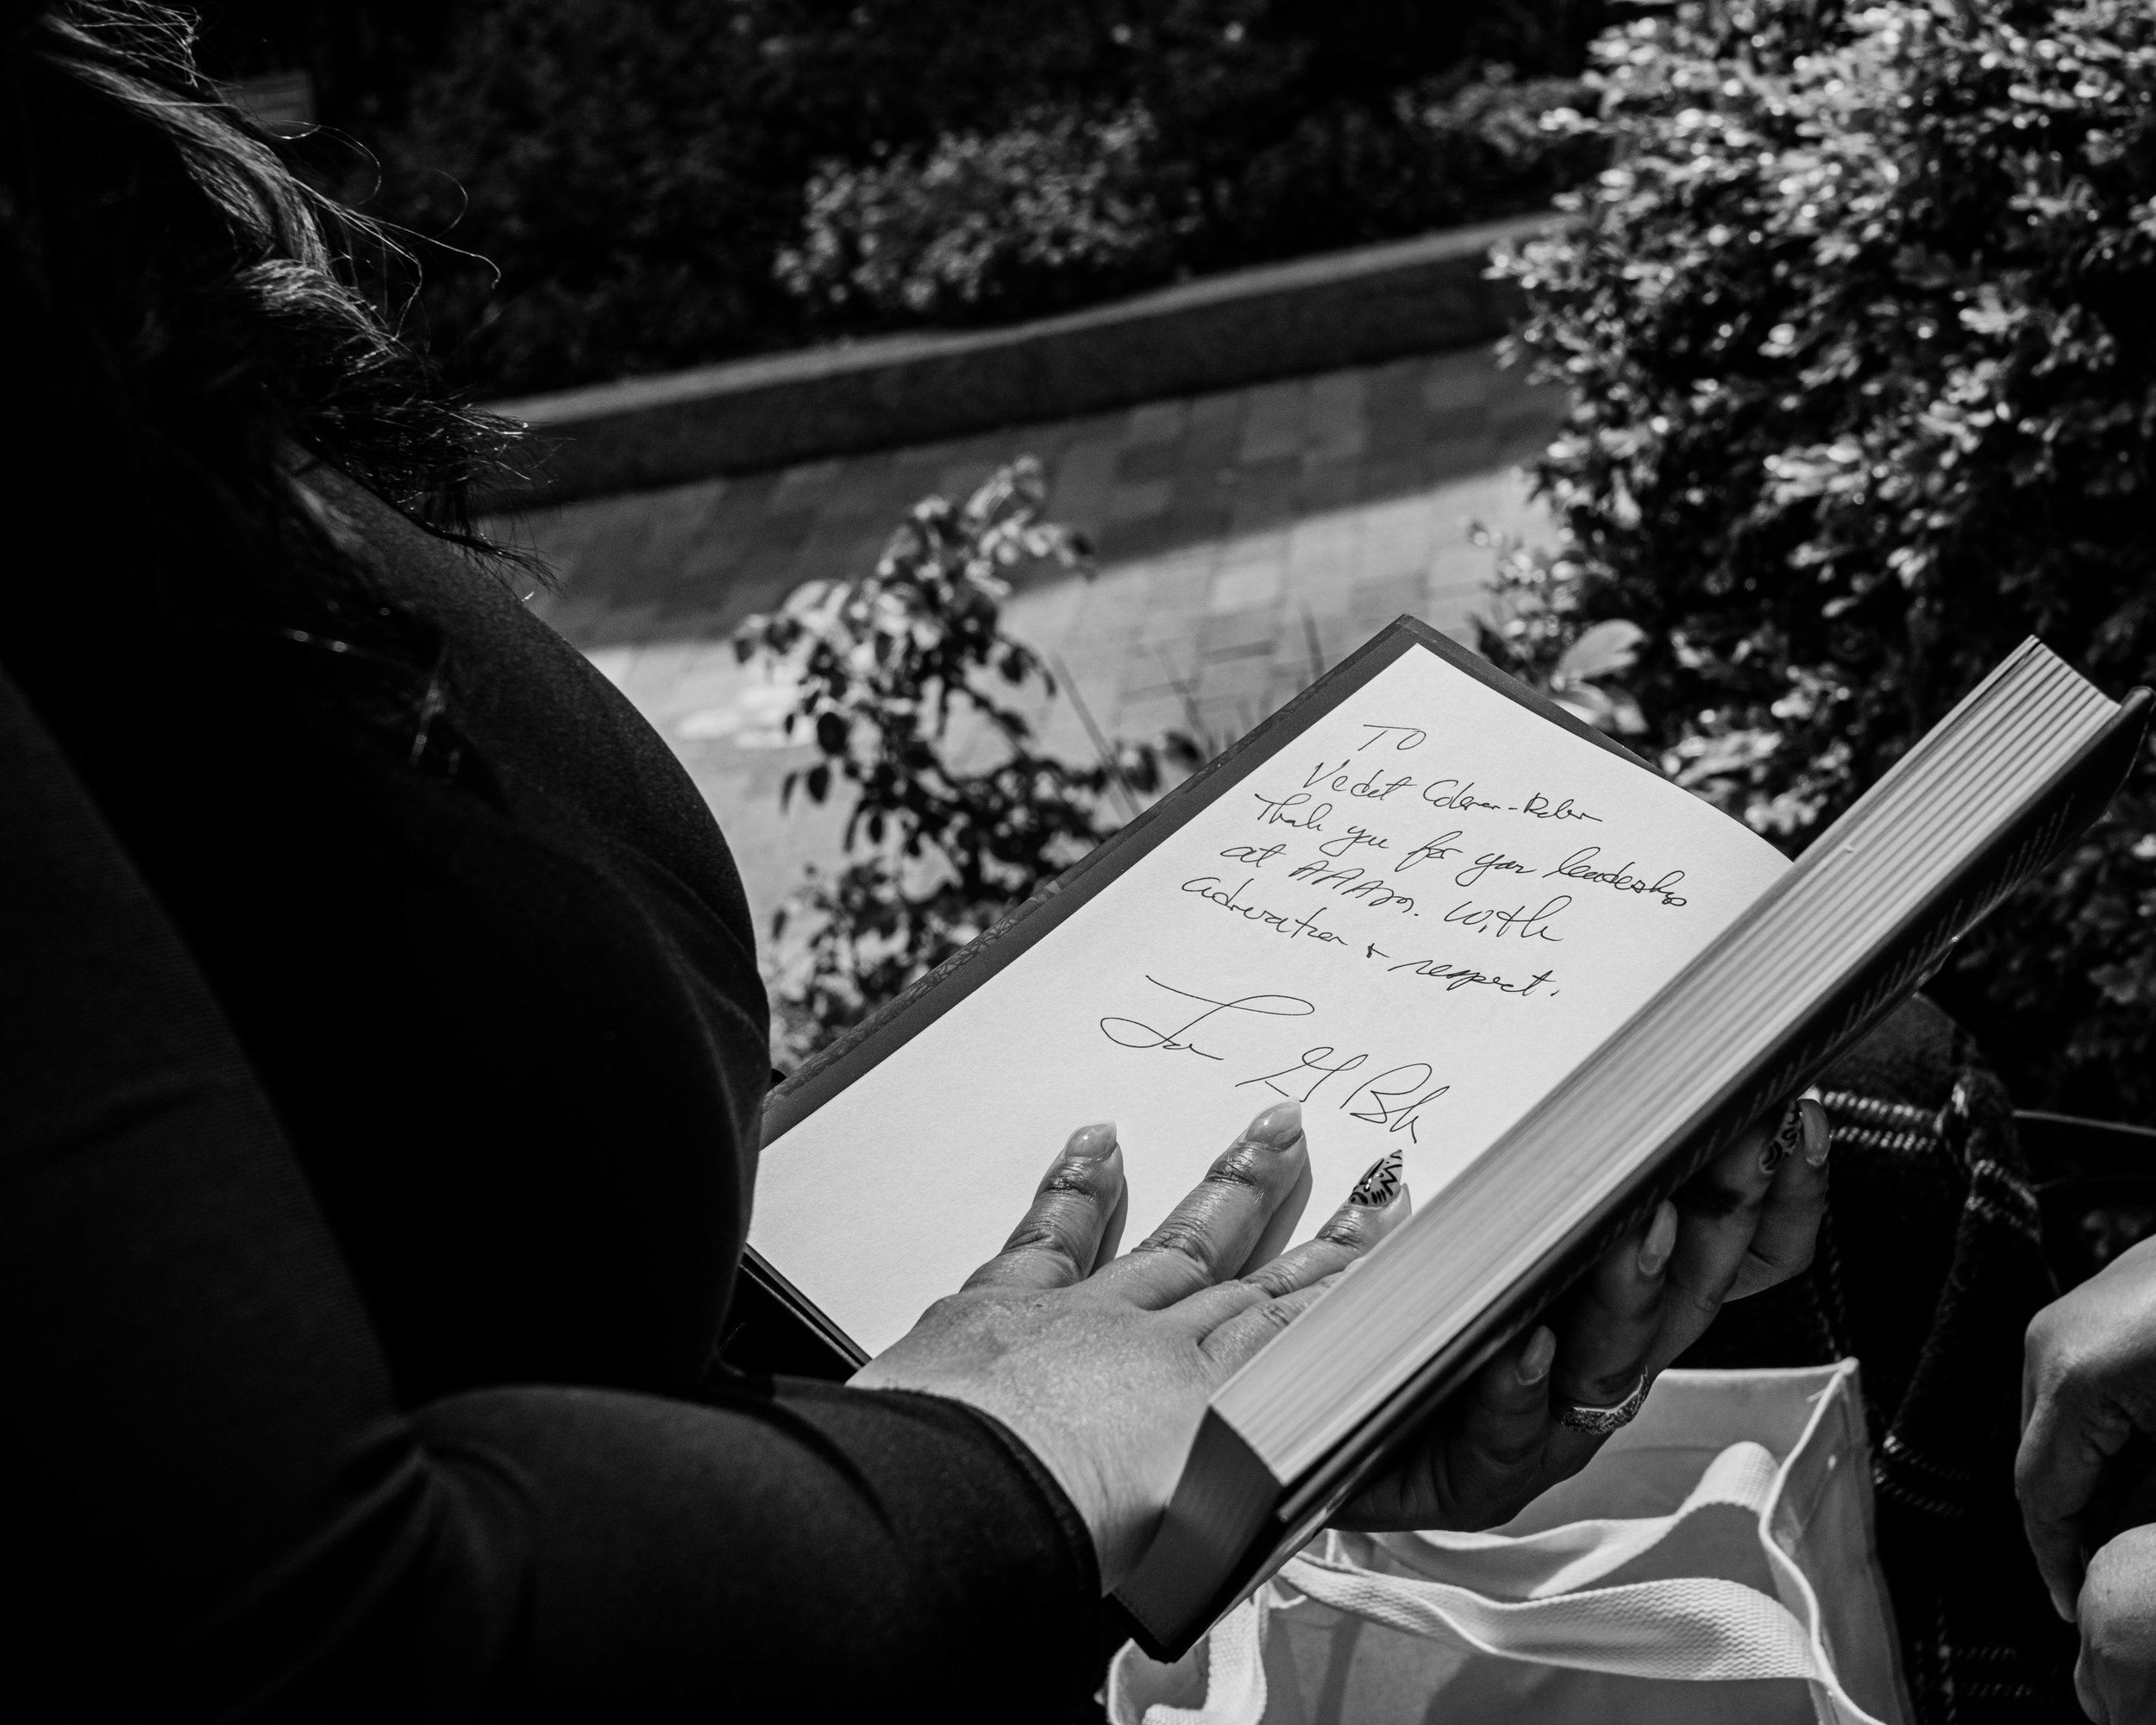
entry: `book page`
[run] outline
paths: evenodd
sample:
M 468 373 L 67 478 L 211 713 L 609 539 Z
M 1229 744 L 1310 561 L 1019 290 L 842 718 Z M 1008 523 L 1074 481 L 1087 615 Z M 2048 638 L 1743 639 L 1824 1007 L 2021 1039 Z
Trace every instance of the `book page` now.
M 1418 645 L 1347 696 L 977 989 L 763 1151 L 749 1241 L 872 1354 L 1000 1249 L 1069 1132 L 1092 1120 L 1116 1120 L 1131 1193 L 1125 1248 L 1144 1238 L 1260 1109 L 1287 1098 L 1302 1102 L 1314 1184 L 1295 1239 L 1311 1235 L 1375 1159 L 1399 1147 L 1417 1208 L 1441 1202 L 1445 1186 L 1730 923 L 1789 865 L 1765 841 L 1684 791 L 1557 725 Z

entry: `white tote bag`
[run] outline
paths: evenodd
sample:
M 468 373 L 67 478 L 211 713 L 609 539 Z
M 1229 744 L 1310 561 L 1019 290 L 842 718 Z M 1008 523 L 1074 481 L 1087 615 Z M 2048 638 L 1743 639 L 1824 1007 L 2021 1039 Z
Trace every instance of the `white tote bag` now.
M 1887 1594 L 1875 1552 L 1868 1451 L 1855 1361 L 1819 1369 L 1665 1372 L 1635 1421 L 1612 1438 L 1590 1465 L 1494 1534 L 1322 1534 L 1180 1662 L 1164 1665 L 1128 1645 L 1111 1665 L 1106 1697 L 1111 1725 L 1902 1725 L 1907 1716 Z

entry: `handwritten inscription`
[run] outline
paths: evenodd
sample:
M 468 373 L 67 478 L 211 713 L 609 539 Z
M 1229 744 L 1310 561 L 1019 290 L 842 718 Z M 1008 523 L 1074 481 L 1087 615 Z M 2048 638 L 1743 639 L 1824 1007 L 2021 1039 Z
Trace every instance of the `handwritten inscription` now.
M 1401 991 L 1401 1005 L 1479 1001 L 1526 1029 L 1565 994 L 1558 949 L 1576 939 L 1589 948 L 1610 919 L 1683 912 L 1688 869 L 1613 860 L 1612 846 L 1570 841 L 1583 825 L 1606 825 L 1603 814 L 1551 785 L 1510 787 L 1440 756 L 1453 752 L 1422 726 L 1363 724 L 1361 741 L 1337 735 L 1330 754 L 1267 768 L 1287 781 L 1251 787 L 1225 834 L 1247 819 L 1248 834 L 1215 851 L 1227 869 L 1182 879 L 1182 900 L 1313 954 L 1296 976 L 1312 984 L 1304 994 L 1207 992 L 1201 978 L 1146 976 L 1173 1004 L 1099 1019 L 1101 1034 L 1123 1050 L 1204 1060 L 1238 1088 L 1256 1088 L 1413 1139 L 1462 1077 L 1426 1059 L 1322 1036 L 1323 1025 L 1287 1022 L 1325 1018 L 1323 979 L 1368 976 L 1364 988 Z M 1409 1035 L 1427 1020 L 1412 1012 L 1401 1021 Z M 1610 894 L 1639 907 L 1620 910 Z M 1445 1013 L 1479 1009 L 1445 1004 Z

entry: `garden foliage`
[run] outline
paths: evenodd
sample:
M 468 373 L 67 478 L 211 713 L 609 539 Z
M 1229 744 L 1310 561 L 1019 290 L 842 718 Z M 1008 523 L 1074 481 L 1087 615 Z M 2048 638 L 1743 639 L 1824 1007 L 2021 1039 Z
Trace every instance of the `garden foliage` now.
M 1599 47 L 1600 114 L 1553 122 L 1606 142 L 1614 164 L 1570 201 L 1574 220 L 1504 263 L 1533 308 L 1518 348 L 1573 389 L 1575 406 L 1536 474 L 1563 531 L 1555 553 L 1509 558 L 1510 619 L 1489 646 L 1519 668 L 1545 676 L 1585 629 L 1620 619 L 1643 631 L 1596 686 L 1635 698 L 1666 771 L 1796 850 L 2025 635 L 2034 631 L 2115 695 L 2156 669 L 2156 10 L 2138 0 L 1896 0 L 1840 14 L 1804 0 L 1683 5 L 1612 33 Z M 2156 1119 L 2156 778 L 2146 759 L 2108 821 L 1973 937 L 1934 988 L 1977 1031 L 2028 1105 Z
M 1096 759 L 1076 766 L 1042 750 L 1027 709 L 1057 693 L 1056 681 L 1037 655 L 1002 631 L 1000 615 L 1010 574 L 1043 562 L 1085 570 L 1085 549 L 1071 530 L 1043 519 L 1045 488 L 1037 463 L 1027 458 L 998 471 L 962 505 L 933 495 L 913 507 L 868 578 L 807 583 L 776 612 L 748 618 L 735 637 L 737 655 L 791 681 L 796 693 L 785 731 L 813 743 L 821 759 L 785 779 L 781 798 L 851 796 L 844 841 L 850 859 L 834 875 L 815 870 L 776 916 L 774 939 L 799 919 L 808 932 L 773 988 L 782 1056 L 800 1058 L 890 1000 L 1089 850 L 1159 786 L 1164 758 L 1190 764 L 1188 746 L 1175 737 L 1141 746 L 1099 741 Z
M 1150 109 L 1136 103 L 1095 120 L 1068 108 L 1034 110 L 1000 134 L 947 134 L 925 150 L 891 154 L 862 168 L 829 161 L 811 179 L 801 242 L 780 254 L 780 280 L 798 298 L 871 322 L 958 321 L 1041 315 L 1204 268 L 1408 233 L 1537 207 L 1584 176 L 1599 158 L 1591 139 L 1542 128 L 1543 114 L 1591 99 L 1576 78 L 1519 79 L 1502 65 L 1397 91 L 1384 104 L 1337 105 L 1302 117 L 1272 148 L 1225 175 L 1172 152 Z
M 1583 141 L 1537 129 L 1539 109 L 1565 98 L 1601 0 L 1480 0 L 1447 8 L 1397 0 L 1039 0 L 1019 9 L 971 0 L 450 0 L 411 50 L 423 64 L 392 105 L 333 82 L 330 120 L 373 152 L 335 156 L 334 132 L 314 150 L 342 191 L 429 241 L 414 326 L 457 380 L 497 394 L 545 389 L 923 321 L 1022 317 L 1180 276 L 1391 237 L 1531 206 L 1581 172 Z M 1482 74 L 1493 63 L 1518 66 L 1518 79 Z

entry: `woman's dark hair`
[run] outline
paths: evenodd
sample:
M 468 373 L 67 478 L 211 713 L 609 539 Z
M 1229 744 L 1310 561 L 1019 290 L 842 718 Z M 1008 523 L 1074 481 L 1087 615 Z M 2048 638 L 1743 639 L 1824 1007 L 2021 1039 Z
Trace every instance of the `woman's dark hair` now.
M 513 428 L 457 404 L 357 285 L 357 266 L 395 249 L 382 232 L 309 186 L 280 157 L 280 143 L 241 116 L 194 66 L 192 21 L 151 0 L 20 0 L 7 7 L 0 98 L 0 315 L 10 349 L 10 416 L 34 446 L 6 464 L 14 523 L 74 515 L 71 530 L 103 540 L 108 568 L 128 543 L 160 566 L 170 561 L 142 540 L 190 545 L 187 572 L 163 593 L 128 596 L 197 620 L 252 624 L 357 660 L 403 667 L 414 759 L 427 752 L 439 653 L 413 619 L 379 602 L 307 492 L 291 480 L 296 450 L 342 470 L 428 530 L 486 553 L 467 514 L 473 483 L 498 466 Z M 0 608 L 21 599 L 0 580 Z

